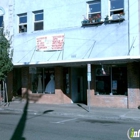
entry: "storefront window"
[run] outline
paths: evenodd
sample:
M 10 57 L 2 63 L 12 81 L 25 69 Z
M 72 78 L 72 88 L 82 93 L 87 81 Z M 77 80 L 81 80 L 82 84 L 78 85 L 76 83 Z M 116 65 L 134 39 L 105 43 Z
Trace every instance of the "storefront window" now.
M 31 77 L 31 81 L 32 83 L 31 88 L 33 93 L 39 93 L 50 94 L 54 94 L 55 92 L 55 84 L 54 69 L 48 68 L 41 68 L 31 67 L 30 69 Z
M 118 66 L 113 66 L 115 67 L 109 66 L 102 66 L 97 68 L 96 69 L 96 94 L 99 95 L 127 95 L 127 69 L 126 67 Z
M 106 66 L 101 66 L 97 68 L 96 71 L 96 94 L 106 95 L 107 94 L 111 93 L 111 85 L 110 72 L 110 68 Z
M 127 71 L 126 67 L 112 67 L 112 91 L 113 95 L 127 95 Z

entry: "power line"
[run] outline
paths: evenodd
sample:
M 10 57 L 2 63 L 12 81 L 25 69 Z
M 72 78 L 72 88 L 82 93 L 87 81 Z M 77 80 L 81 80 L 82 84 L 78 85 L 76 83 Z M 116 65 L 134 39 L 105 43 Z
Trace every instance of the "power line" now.
M 31 62 L 32 59 L 35 52 L 35 48 L 33 52 L 33 53 L 29 62 Z
M 24 58 L 32 51 L 33 51 L 34 48 L 31 50 L 24 56 L 18 61 L 18 63 Z
M 70 55 L 65 58 L 65 59 L 69 57 L 71 57 L 69 56 L 73 54 L 73 53 L 78 51 L 80 47 L 81 48 L 86 46 L 84 45 L 89 41 L 94 41 L 91 39 L 95 38 L 95 37 L 97 34 L 93 36 L 92 37 L 87 39 L 79 38 L 64 38 L 66 39 L 70 39 L 75 40 L 73 39 L 78 40 L 85 40 L 85 42 L 81 45 L 78 47 L 77 48 L 77 49 L 73 51 Z M 105 38 L 109 37 L 106 35 L 103 36 L 105 37 L 100 40 L 96 42 L 102 42 L 100 41 L 105 40 Z M 54 55 L 55 55 L 56 51 L 54 54 L 53 52 L 53 55 L 47 60 L 49 61 L 53 56 Z M 113 31 L 117 29 L 114 29 L 112 30 L 108 33 L 106 34 L 109 34 L 113 32 Z M 31 38 L 33 39 L 28 40 L 28 42 L 34 39 L 36 38 Z M 127 33 L 126 33 L 121 36 L 127 35 Z M 98 33 L 98 34 L 102 32 L 101 31 L 104 31 L 102 30 L 99 32 Z M 102 44 L 106 44 L 104 43 L 99 43 Z M 116 39 L 115 43 L 117 41 Z M 27 55 L 29 53 L 28 51 Z M 133 27 L 134 28 L 136 25 Z M 108 44 L 110 43 L 105 43 Z M 25 43 L 27 43 L 26 41 Z M 23 44 L 22 42 L 21 44 Z M 120 36 L 120 38 L 121 38 L 121 37 Z M 114 44 L 114 43 L 113 42 L 113 44 Z M 108 46 L 107 47 L 108 49 Z M 89 47 L 89 49 L 90 49 L 90 48 Z M 25 54 L 25 56 L 26 56 L 26 55 Z M 23 58 L 24 58 L 24 57 L 23 56 Z M 20 61 L 21 61 L 21 60 L 20 59 Z

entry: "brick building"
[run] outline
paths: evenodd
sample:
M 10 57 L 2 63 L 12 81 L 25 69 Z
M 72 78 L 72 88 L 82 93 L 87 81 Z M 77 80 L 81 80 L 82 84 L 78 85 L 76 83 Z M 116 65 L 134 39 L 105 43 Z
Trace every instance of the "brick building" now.
M 13 0 L 11 5 L 13 8 L 12 20 L 14 24 L 10 34 L 14 35 L 12 44 L 14 49 L 13 59 L 14 69 L 8 76 L 8 91 L 9 97 L 20 95 L 23 96 L 28 93 L 30 100 L 39 103 L 54 103 L 58 104 L 71 103 L 81 103 L 90 104 L 91 106 L 108 107 L 137 108 L 140 103 L 140 87 L 139 83 L 140 79 L 139 72 L 140 45 L 139 40 L 139 5 L 139 1 L 137 0 L 132 1 L 124 0 L 95 0 L 90 1 L 84 0 L 78 1 L 72 0 L 68 2 L 64 0 L 60 1 L 42 0 L 29 1 Z M 87 66 L 89 63 L 91 67 L 91 73 L 87 73 Z M 90 78 L 90 90 L 87 82 Z

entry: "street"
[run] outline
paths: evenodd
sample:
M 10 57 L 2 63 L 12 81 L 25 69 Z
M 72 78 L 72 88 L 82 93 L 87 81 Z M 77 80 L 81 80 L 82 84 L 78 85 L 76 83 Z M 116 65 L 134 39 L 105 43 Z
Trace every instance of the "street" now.
M 137 121 L 129 120 L 106 120 L 94 119 L 82 116 L 70 116 L 63 114 L 58 114 L 53 110 L 47 110 L 41 113 L 30 112 L 29 113 L 27 109 L 28 105 L 27 103 L 24 108 L 23 112 L 4 111 L 0 111 L 0 135 L 2 140 L 127 140 L 127 133 L 128 129 L 132 127 L 138 130 L 140 127 L 139 123 Z

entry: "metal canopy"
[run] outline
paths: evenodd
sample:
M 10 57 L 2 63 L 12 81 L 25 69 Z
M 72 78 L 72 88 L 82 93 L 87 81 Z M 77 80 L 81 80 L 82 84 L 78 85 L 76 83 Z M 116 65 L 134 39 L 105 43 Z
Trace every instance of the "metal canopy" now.
M 79 59 L 69 60 L 53 61 L 37 62 L 32 63 L 34 62 L 15 63 L 14 64 L 13 63 L 14 67 L 21 66 L 71 66 L 86 65 L 87 63 L 94 64 L 98 64 L 96 65 L 101 64 L 124 64 L 132 62 L 139 62 L 140 60 L 140 56 L 125 56 L 121 57 L 115 57 L 101 58 L 85 59 Z

